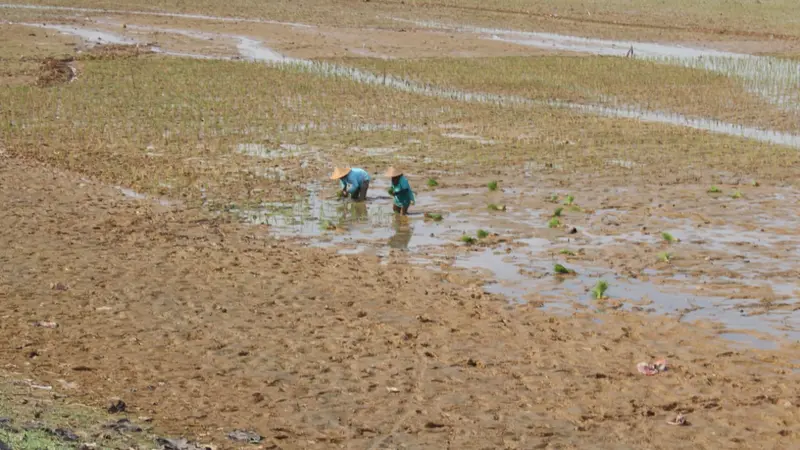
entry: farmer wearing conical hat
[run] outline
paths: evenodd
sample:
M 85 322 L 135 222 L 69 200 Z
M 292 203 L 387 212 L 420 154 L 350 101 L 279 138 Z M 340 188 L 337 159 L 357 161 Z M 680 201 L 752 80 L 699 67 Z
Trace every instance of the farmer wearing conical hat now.
M 369 187 L 370 177 L 368 173 L 364 170 L 359 168 L 335 168 L 331 178 L 333 180 L 339 180 L 343 196 L 350 196 L 353 200 L 362 201 L 366 199 L 367 191 Z
M 415 200 L 415 196 L 406 177 L 403 174 L 403 172 L 390 166 L 385 175 L 391 178 L 391 186 L 389 189 L 390 194 L 393 195 L 394 202 L 393 209 L 395 213 L 400 213 L 407 216 L 409 205 L 413 204 Z

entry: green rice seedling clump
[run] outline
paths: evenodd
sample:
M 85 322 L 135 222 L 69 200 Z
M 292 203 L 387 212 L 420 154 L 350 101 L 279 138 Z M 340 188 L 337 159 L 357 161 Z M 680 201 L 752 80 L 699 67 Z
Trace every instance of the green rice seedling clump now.
M 554 217 L 549 220 L 548 225 L 549 228 L 556 228 L 560 226 L 561 224 L 560 220 L 558 218 Z
M 606 298 L 605 294 L 609 286 L 607 282 L 603 280 L 598 280 L 591 292 L 596 299 L 601 299 Z
M 429 178 L 427 182 L 427 185 L 430 187 L 437 187 L 439 184 L 435 179 L 431 178 Z
M 561 264 L 555 264 L 554 269 L 554 271 L 558 274 L 566 275 L 567 274 L 575 274 L 574 270 L 569 269 L 563 265 Z
M 492 181 L 488 183 L 488 189 L 491 191 L 496 191 L 498 188 L 498 182 L 496 181 Z
M 484 239 L 488 237 L 489 236 L 489 232 L 485 230 L 481 229 L 480 228 L 477 232 L 477 237 L 480 239 Z
M 668 252 L 662 252 L 658 254 L 658 260 L 664 262 L 669 263 L 672 259 L 672 254 Z
M 572 251 L 568 249 L 562 249 L 559 253 L 563 255 L 570 256 L 575 256 L 575 253 Z
M 565 204 L 569 206 L 573 205 L 575 199 L 573 195 L 570 194 L 566 196 Z
M 476 243 L 476 239 L 474 237 L 466 235 L 464 235 L 461 237 L 461 241 L 466 244 L 468 245 L 472 245 Z
M 559 208 L 556 208 L 553 214 L 553 217 L 561 217 L 563 210 L 563 208 L 561 207 L 557 207 Z
M 494 211 L 505 211 L 507 206 L 503 205 L 489 204 L 488 207 L 489 210 Z
M 722 193 L 722 191 L 719 187 L 715 186 L 711 186 L 708 191 L 708 193 L 713 194 L 718 194 Z

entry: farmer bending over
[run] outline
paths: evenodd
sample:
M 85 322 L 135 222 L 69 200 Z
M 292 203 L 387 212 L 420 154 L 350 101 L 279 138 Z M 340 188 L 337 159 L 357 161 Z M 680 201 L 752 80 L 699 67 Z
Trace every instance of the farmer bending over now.
M 368 173 L 364 170 L 359 168 L 335 168 L 331 178 L 333 180 L 339 180 L 342 191 L 342 196 L 345 197 L 349 195 L 353 200 L 360 201 L 366 200 L 367 191 L 369 187 L 370 177 Z
M 390 194 L 393 195 L 394 200 L 393 211 L 404 215 L 408 214 L 409 205 L 413 204 L 415 200 L 415 196 L 406 177 L 404 176 L 402 172 L 390 166 L 385 175 L 391 178 L 391 186 L 389 189 Z

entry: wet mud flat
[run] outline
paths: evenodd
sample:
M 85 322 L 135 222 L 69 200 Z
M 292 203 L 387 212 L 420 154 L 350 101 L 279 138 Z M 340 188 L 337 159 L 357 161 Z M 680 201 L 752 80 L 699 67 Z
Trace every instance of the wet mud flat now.
M 609 311 L 620 310 L 659 314 L 702 325 L 742 344 L 766 349 L 799 342 L 800 336 L 798 269 L 800 265 L 800 233 L 791 211 L 800 194 L 792 188 L 723 186 L 717 194 L 705 186 L 678 186 L 645 193 L 638 189 L 607 189 L 606 193 L 546 187 L 523 179 L 504 182 L 496 193 L 483 186 L 465 188 L 425 187 L 425 180 L 412 178 L 412 184 L 422 188 L 408 218 L 391 213 L 391 198 L 385 194 L 386 180 L 375 180 L 366 203 L 356 203 L 329 196 L 335 189 L 325 184 L 310 185 L 308 197 L 292 204 L 266 205 L 261 209 L 239 212 L 245 222 L 268 225 L 270 234 L 314 246 L 336 249 L 340 254 L 374 254 L 386 262 L 400 258 L 436 271 L 466 270 L 485 282 L 485 292 L 500 295 L 514 303 L 536 305 L 557 313 L 591 312 L 601 317 Z M 608 283 L 607 293 L 599 299 L 592 289 L 600 282 Z M 569 272 L 560 274 L 557 264 Z
M 432 270 L 409 263 L 414 246 L 379 257 L 365 254 L 336 255 L 335 249 L 309 247 L 275 238 L 279 226 L 266 233 L 258 226 L 227 221 L 173 204 L 167 206 L 62 172 L 9 159 L 0 160 L 0 202 L 11 214 L 3 215 L 3 259 L 11 269 L 0 281 L 5 304 L 0 332 L 7 345 L 0 348 L 7 367 L 78 401 L 105 408 L 113 397 L 123 399 L 130 415 L 150 417 L 158 435 L 214 443 L 219 448 L 240 448 L 228 435 L 246 429 L 263 437 L 262 445 L 286 448 L 376 447 L 493 448 L 504 446 L 606 448 L 645 443 L 658 447 L 668 435 L 685 448 L 720 448 L 720 435 L 728 448 L 743 448 L 756 441 L 780 448 L 793 447 L 799 395 L 790 348 L 734 349 L 705 329 L 666 317 L 610 308 L 602 315 L 581 308 L 564 317 L 529 303 L 509 303 L 508 298 L 487 293 L 485 279 L 460 270 Z M 481 186 L 450 188 L 442 178 L 440 190 L 420 191 L 417 204 L 422 211 L 434 197 L 447 225 L 446 202 L 464 201 L 463 190 L 476 189 L 469 199 L 502 198 L 511 192 L 480 193 Z M 436 250 L 457 262 L 513 246 L 513 241 Z M 538 237 L 536 229 L 520 239 L 531 252 L 570 234 Z M 637 373 L 637 364 L 667 358 L 667 371 L 650 377 Z M 575 190 L 575 204 L 587 209 L 593 206 Z M 526 202 L 506 202 L 509 216 Z M 684 426 L 670 425 L 680 413 L 687 418 Z M 534 199 L 528 206 L 543 210 L 545 200 Z M 56 323 L 54 328 L 33 325 L 41 321 Z M 611 284 L 609 299 L 620 295 Z

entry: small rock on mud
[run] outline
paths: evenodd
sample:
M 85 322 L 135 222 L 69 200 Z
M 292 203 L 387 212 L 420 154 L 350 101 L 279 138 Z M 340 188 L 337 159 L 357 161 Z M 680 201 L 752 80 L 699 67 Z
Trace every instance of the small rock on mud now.
M 119 400 L 114 400 L 109 407 L 108 410 L 109 413 L 114 414 L 125 412 L 127 407 L 126 403 L 124 401 L 117 399 Z
M 105 425 L 104 428 L 111 429 L 120 432 L 141 432 L 142 428 L 132 423 L 128 419 L 124 418 L 114 422 Z
M 251 431 L 241 430 L 235 430 L 227 434 L 230 440 L 241 442 L 256 443 L 260 443 L 263 437 L 256 433 Z
M 74 442 L 79 440 L 79 437 L 75 433 L 70 430 L 61 428 L 57 428 L 52 430 L 49 430 L 50 434 L 51 434 L 65 441 Z
M 161 446 L 162 450 L 212 450 L 212 447 L 200 445 L 189 441 L 183 438 L 177 439 L 161 438 L 157 438 L 156 443 Z

